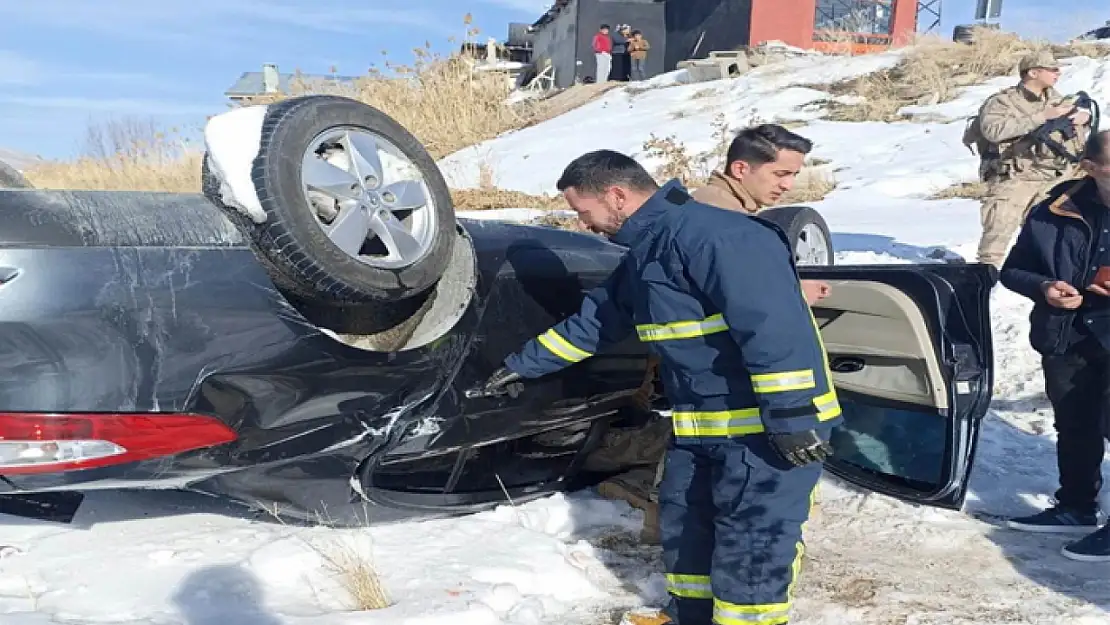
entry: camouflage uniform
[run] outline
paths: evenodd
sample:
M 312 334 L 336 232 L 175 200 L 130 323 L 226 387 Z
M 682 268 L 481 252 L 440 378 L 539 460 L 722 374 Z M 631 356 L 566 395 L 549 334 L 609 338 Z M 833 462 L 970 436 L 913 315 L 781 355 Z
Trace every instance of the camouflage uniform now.
M 964 144 L 977 146 L 981 160 L 980 177 L 987 185 L 987 195 L 981 207 L 982 233 L 978 248 L 978 261 L 1001 267 L 1012 239 L 1038 196 L 1075 172 L 1074 164 L 1067 159 L 1057 155 L 1046 145 L 1035 140 L 1030 134 L 1046 122 L 1045 109 L 1061 104 L 1064 99 L 1055 89 L 1050 88 L 1040 97 L 1020 83 L 1003 90 L 987 99 L 965 133 Z M 1058 63 L 1048 51 L 1025 56 L 1018 66 L 1023 77 L 1027 70 L 1040 67 L 1057 67 Z M 1054 138 L 1070 153 L 1077 156 L 1082 152 L 1088 130 L 1085 126 L 1071 141 L 1054 132 Z

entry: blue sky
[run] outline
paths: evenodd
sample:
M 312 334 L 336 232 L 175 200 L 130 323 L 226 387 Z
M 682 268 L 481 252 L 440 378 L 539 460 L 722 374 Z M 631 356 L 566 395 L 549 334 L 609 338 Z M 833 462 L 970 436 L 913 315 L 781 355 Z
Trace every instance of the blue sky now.
M 277 63 L 281 69 L 325 73 L 334 65 L 340 73 L 357 74 L 382 61 L 381 50 L 389 50 L 391 59 L 409 60 L 409 51 L 428 42 L 439 51 L 451 50 L 450 36 L 459 41 L 465 32 L 462 16 L 469 11 L 483 34 L 503 39 L 509 21 L 533 21 L 549 0 L 188 0 L 14 0 L 0 2 L 0 147 L 64 159 L 77 154 L 90 121 L 126 117 L 155 118 L 160 124 L 200 128 L 206 115 L 227 109 L 223 93 L 243 71 L 257 70 L 265 62 Z M 1057 37 L 1080 33 L 1110 18 L 1110 11 L 1095 9 L 1106 0 L 1073 0 L 1062 10 L 1060 0 L 1005 0 L 1002 27 L 1029 35 Z M 949 36 L 953 25 L 971 21 L 976 0 L 945 0 L 941 33 Z

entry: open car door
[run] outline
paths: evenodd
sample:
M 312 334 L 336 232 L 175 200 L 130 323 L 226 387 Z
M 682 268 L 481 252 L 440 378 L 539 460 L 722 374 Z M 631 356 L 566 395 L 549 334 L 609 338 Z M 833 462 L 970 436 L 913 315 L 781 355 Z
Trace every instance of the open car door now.
M 801 278 L 828 281 L 831 295 L 813 306 L 846 422 L 833 433 L 834 455 L 825 462 L 828 471 L 859 486 L 909 501 L 952 509 L 963 506 L 982 419 L 989 406 L 993 381 L 993 351 L 989 314 L 989 294 L 993 281 L 990 266 L 974 264 L 918 264 L 844 267 L 800 266 Z

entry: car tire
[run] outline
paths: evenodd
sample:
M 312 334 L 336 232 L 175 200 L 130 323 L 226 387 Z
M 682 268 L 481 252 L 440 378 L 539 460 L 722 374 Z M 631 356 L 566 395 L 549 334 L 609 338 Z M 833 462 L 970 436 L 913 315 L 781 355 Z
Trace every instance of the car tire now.
M 761 217 L 777 225 L 783 230 L 794 253 L 795 263 L 800 266 L 830 266 L 834 264 L 835 258 L 831 235 L 824 219 L 819 212 L 809 206 L 784 206 L 768 209 L 759 213 Z
M 253 163 L 252 180 L 266 220 L 259 224 L 220 202 L 219 184 L 209 170 L 204 194 L 224 210 L 250 241 L 251 245 L 280 288 L 319 303 L 352 304 L 375 302 L 397 302 L 428 292 L 445 273 L 455 239 L 455 213 L 446 183 L 432 157 L 412 134 L 383 112 L 353 99 L 334 96 L 313 95 L 289 99 L 268 106 L 262 125 L 259 150 Z M 388 166 L 383 170 L 383 155 L 414 166 L 413 180 L 392 182 Z M 359 222 L 341 248 L 339 227 L 329 236 L 327 218 L 338 227 L 341 214 Z M 354 199 L 342 207 L 331 193 Z M 384 230 L 395 244 L 391 249 L 378 234 Z
M 0 189 L 30 189 L 34 188 L 20 172 L 3 161 L 0 161 Z

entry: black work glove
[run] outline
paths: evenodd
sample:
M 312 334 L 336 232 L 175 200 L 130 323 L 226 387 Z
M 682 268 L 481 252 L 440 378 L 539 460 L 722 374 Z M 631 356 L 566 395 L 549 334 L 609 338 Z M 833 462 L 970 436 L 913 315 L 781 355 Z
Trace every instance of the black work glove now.
M 469 394 L 472 396 L 485 397 L 489 397 L 506 394 L 515 397 L 521 389 L 521 384 L 518 382 L 523 379 L 520 375 L 510 370 L 506 367 L 502 366 L 493 373 L 480 387 Z
M 792 433 L 775 433 L 769 434 L 771 444 L 780 455 L 794 465 L 800 467 L 815 462 L 822 462 L 832 454 L 833 450 L 830 444 L 819 436 L 814 429 L 802 432 Z

